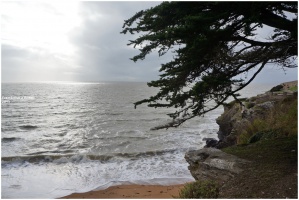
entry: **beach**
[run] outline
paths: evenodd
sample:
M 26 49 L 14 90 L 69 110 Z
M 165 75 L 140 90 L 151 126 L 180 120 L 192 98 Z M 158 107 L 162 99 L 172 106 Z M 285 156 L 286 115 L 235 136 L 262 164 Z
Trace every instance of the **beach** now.
M 108 188 L 104 190 L 85 192 L 87 193 L 75 193 L 64 197 L 61 199 L 100 199 L 119 198 L 123 198 L 150 199 L 167 199 L 177 197 L 179 194 L 180 189 L 184 186 L 183 184 L 179 185 L 164 186 L 160 185 L 138 185 L 132 184 L 134 185 L 125 185 L 113 186 Z

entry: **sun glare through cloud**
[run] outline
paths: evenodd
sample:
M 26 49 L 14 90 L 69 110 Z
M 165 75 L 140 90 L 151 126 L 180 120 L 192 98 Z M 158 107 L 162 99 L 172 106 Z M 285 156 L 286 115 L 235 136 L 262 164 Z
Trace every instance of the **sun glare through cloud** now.
M 28 69 L 18 69 L 19 73 L 24 75 L 23 77 L 17 76 L 11 81 L 30 81 L 53 80 L 61 80 L 65 79 L 69 81 L 73 80 L 72 75 L 72 69 L 78 67 L 75 62 L 74 59 L 76 51 L 76 46 L 71 43 L 68 35 L 72 30 L 80 25 L 81 21 L 79 14 L 79 2 L 58 2 L 2 2 L 1 27 L 2 25 L 2 47 L 4 46 L 5 51 L 8 47 L 11 51 L 24 52 L 23 55 L 10 60 L 21 59 L 22 56 L 26 55 L 27 60 L 22 62 L 18 65 L 29 66 Z M 4 60 L 3 72 L 8 74 L 12 73 L 10 69 L 6 69 L 5 62 Z M 63 75 L 57 75 L 58 68 Z M 7 81 L 7 77 L 2 76 L 2 80 Z M 6 57 L 3 59 L 10 59 Z
M 64 2 L 54 3 L 46 2 L 48 3 L 26 2 L 4 2 L 6 8 L 1 11 L 3 16 L 2 23 L 3 33 L 1 42 L 24 48 L 30 48 L 34 51 L 49 51 L 49 53 L 71 55 L 74 53 L 74 47 L 68 40 L 68 33 L 74 28 L 80 24 L 80 18 L 78 14 L 78 3 L 70 3 Z

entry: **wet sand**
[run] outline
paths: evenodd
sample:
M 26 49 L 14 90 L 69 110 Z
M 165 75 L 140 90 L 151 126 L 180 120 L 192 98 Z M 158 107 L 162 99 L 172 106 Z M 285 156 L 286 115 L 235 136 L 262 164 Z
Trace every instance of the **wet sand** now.
M 135 185 L 127 185 L 113 186 L 108 188 L 104 190 L 95 191 L 91 191 L 86 193 L 75 193 L 65 197 L 62 198 L 65 199 L 104 199 L 115 198 L 120 199 L 124 198 L 147 199 L 156 199 L 154 198 L 163 199 L 178 197 L 180 189 L 185 185 L 173 185 L 169 186 L 153 185 L 137 185 L 133 184 Z

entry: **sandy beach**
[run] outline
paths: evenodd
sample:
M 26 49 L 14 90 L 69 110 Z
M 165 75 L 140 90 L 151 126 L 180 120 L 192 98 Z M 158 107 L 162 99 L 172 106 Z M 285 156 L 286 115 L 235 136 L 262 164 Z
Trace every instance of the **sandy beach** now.
M 173 185 L 169 186 L 153 185 L 137 185 L 133 184 L 135 185 L 125 185 L 113 186 L 108 188 L 104 190 L 95 191 L 91 191 L 86 193 L 75 193 L 68 196 L 61 198 L 64 199 L 100 199 L 119 198 L 117 199 L 123 198 L 146 199 L 167 199 L 175 197 L 173 196 L 178 196 L 180 190 L 185 185 Z

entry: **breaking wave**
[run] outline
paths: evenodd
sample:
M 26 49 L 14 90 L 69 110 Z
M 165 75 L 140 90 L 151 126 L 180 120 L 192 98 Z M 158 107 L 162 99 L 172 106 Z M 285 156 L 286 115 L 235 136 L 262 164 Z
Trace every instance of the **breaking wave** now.
M 98 161 L 105 162 L 113 160 L 113 161 L 122 160 L 133 160 L 157 156 L 161 156 L 167 154 L 172 154 L 176 152 L 184 152 L 188 150 L 186 149 L 166 149 L 168 150 L 149 151 L 145 152 L 131 153 L 117 153 L 105 155 L 82 155 L 78 154 L 60 155 L 41 155 L 41 153 L 47 153 L 45 152 L 40 152 L 34 153 L 35 155 L 13 156 L 3 157 L 1 158 L 2 162 L 2 164 L 8 164 L 14 162 L 21 162 L 38 163 L 43 162 L 64 163 L 68 163 L 66 162 L 74 163 L 94 161 Z

